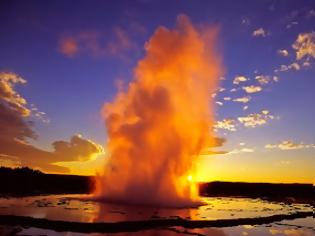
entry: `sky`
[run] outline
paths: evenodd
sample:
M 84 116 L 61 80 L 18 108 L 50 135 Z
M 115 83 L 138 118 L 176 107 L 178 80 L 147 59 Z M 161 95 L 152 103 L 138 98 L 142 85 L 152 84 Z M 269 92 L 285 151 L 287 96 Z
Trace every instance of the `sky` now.
M 216 136 L 225 139 L 224 144 L 217 150 L 225 154 L 200 156 L 198 181 L 222 180 L 227 181 L 315 183 L 315 105 L 315 4 L 313 0 L 289 1 L 153 1 L 147 0 L 129 1 L 0 1 L 0 164 L 6 166 L 27 166 L 40 169 L 46 172 L 92 175 L 101 167 L 106 154 L 107 132 L 101 113 L 104 104 L 111 101 L 119 89 L 134 79 L 133 71 L 139 60 L 144 57 L 146 43 L 159 26 L 173 28 L 179 15 L 185 14 L 195 26 L 202 27 L 206 25 L 218 28 L 216 49 L 221 57 L 224 69 L 217 92 L 211 94 L 215 107 L 215 123 L 213 128 Z

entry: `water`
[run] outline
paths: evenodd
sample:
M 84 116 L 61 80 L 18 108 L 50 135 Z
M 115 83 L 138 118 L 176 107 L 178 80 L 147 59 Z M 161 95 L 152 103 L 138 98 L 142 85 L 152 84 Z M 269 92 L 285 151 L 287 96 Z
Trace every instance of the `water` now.
M 50 196 L 38 196 L 18 198 L 0 198 L 0 215 L 10 215 L 27 216 L 35 218 L 42 218 L 52 220 L 79 222 L 114 222 L 180 218 L 191 220 L 206 220 L 227 219 L 250 218 L 269 216 L 280 214 L 290 214 L 298 212 L 313 212 L 313 207 L 308 204 L 286 204 L 279 202 L 272 202 L 260 199 L 242 198 L 220 198 L 216 197 L 202 198 L 206 204 L 197 208 L 183 209 L 178 209 L 146 207 L 122 205 L 91 201 L 86 195 L 54 195 Z M 162 228 L 131 233 L 115 233 L 115 235 L 181 235 L 185 234 L 204 235 L 290 235 L 315 235 L 315 222 L 312 216 L 306 218 L 274 222 L 268 225 L 243 225 L 232 227 L 217 228 L 185 229 L 181 227 L 172 227 Z M 83 234 L 64 232 L 35 228 L 23 228 L 19 226 L 6 226 L 2 225 L 0 228 L 0 235 L 10 234 L 15 235 L 85 235 Z M 103 235 L 101 234 L 88 234 L 91 235 Z

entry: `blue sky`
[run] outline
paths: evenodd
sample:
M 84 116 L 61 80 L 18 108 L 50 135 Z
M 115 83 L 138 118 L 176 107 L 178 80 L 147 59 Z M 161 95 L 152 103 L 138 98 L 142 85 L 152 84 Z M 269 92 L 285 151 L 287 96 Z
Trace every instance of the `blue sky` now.
M 217 135 L 226 139 L 226 143 L 221 149 L 232 153 L 223 161 L 221 156 L 215 157 L 212 169 L 222 165 L 229 167 L 238 166 L 239 160 L 245 160 L 247 168 L 254 170 L 263 163 L 266 155 L 270 156 L 266 165 L 275 165 L 285 163 L 279 167 L 293 170 L 294 162 L 299 163 L 302 169 L 306 166 L 315 165 L 314 145 L 315 141 L 315 111 L 314 107 L 315 97 L 314 63 L 315 51 L 309 51 L 300 59 L 296 58 L 299 48 L 291 47 L 303 33 L 310 39 L 309 47 L 315 46 L 315 6 L 314 1 L 145 1 L 3 1 L 0 5 L 0 24 L 1 28 L 0 45 L 0 71 L 16 73 L 28 82 L 24 85 L 16 86 L 16 90 L 27 100 L 28 104 L 35 104 L 39 110 L 45 112 L 49 123 L 35 117 L 29 117 L 34 123 L 34 129 L 38 135 L 38 140 L 29 140 L 33 145 L 46 150 L 52 150 L 51 143 L 61 139 L 66 140 L 77 133 L 99 144 L 106 145 L 106 129 L 100 114 L 100 110 L 105 102 L 111 101 L 117 90 L 117 79 L 127 84 L 133 78 L 132 72 L 137 62 L 144 54 L 143 46 L 158 26 L 174 27 L 178 14 L 186 14 L 196 26 L 214 25 L 219 27 L 217 49 L 222 58 L 225 71 L 220 87 L 225 89 L 215 95 L 217 121 L 232 120 L 235 131 L 227 130 L 225 126 L 217 129 Z M 260 113 L 260 119 L 266 120 L 264 124 L 256 124 L 247 126 L 237 118 Z M 261 87 L 261 91 L 249 93 L 244 90 L 246 86 Z M 250 96 L 251 100 L 247 103 L 232 101 L 235 99 Z M 240 75 L 247 80 L 236 84 L 232 82 Z M 256 76 L 267 78 L 268 82 L 260 84 Z M 315 178 L 309 174 L 310 178 L 302 181 L 311 181 Z M 242 178 L 235 173 L 234 179 Z M 261 114 L 262 109 L 269 113 Z M 230 92 L 235 87 L 236 92 Z M 249 106 L 245 111 L 243 106 Z

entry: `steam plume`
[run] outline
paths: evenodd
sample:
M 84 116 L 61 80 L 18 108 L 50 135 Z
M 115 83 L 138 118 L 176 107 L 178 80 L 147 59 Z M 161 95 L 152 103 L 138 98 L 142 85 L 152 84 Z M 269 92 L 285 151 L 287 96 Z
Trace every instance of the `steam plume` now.
M 105 104 L 103 113 L 109 136 L 107 148 L 110 154 L 105 165 L 104 171 L 97 179 L 96 195 L 107 200 L 120 201 L 133 204 L 146 204 L 168 206 L 183 206 L 192 205 L 196 200 L 197 195 L 194 180 L 194 163 L 202 149 L 214 145 L 215 140 L 210 134 L 210 127 L 213 117 L 210 98 L 210 94 L 214 92 L 221 69 L 220 60 L 214 49 L 217 30 L 213 28 L 200 30 L 193 26 L 188 17 L 182 15 L 178 17 L 175 29 L 171 30 L 164 27 L 159 27 L 145 46 L 146 56 L 139 61 L 134 71 L 135 79 L 131 82 L 126 90 L 118 93 L 113 102 Z

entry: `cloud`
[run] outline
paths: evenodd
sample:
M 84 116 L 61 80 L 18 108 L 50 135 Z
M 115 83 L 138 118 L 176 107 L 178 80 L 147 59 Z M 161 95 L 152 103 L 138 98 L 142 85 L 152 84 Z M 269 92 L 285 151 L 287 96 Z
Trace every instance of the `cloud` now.
M 314 17 L 315 15 L 315 10 L 313 9 L 311 9 L 308 13 L 308 17 Z
M 114 30 L 115 40 L 109 42 L 107 46 L 109 51 L 111 55 L 115 55 L 116 56 L 120 55 L 121 51 L 123 50 L 127 50 L 133 48 L 134 46 L 133 42 L 130 39 L 126 31 L 121 28 L 117 27 Z
M 26 80 L 15 74 L 10 72 L 1 72 L 0 75 L 0 131 L 0 139 L 9 139 L 13 140 L 15 138 L 19 139 L 30 138 L 36 138 L 35 133 L 31 130 L 32 123 L 25 119 L 30 116 L 31 110 L 26 107 L 27 103 L 26 99 L 21 96 L 15 89 L 16 84 L 25 84 Z
M 286 25 L 286 28 L 289 29 L 293 27 L 294 26 L 298 25 L 298 22 L 297 21 L 293 21 Z
M 96 154 L 103 153 L 103 148 L 99 145 L 90 140 L 86 139 L 85 139 L 80 135 L 75 135 L 69 140 L 71 141 L 64 141 L 62 140 L 53 142 L 52 145 L 54 148 L 53 154 L 56 161 L 84 161 L 89 160 L 91 155 Z
M 224 97 L 223 100 L 226 101 L 230 101 L 231 99 L 231 97 Z
M 259 113 L 253 113 L 246 116 L 238 117 L 238 121 L 244 125 L 246 127 L 250 127 L 252 128 L 266 124 L 268 120 L 272 120 L 276 118 L 272 115 L 269 114 L 271 113 L 267 110 L 263 110 Z
M 222 92 L 226 90 L 225 88 L 221 87 L 220 86 L 217 90 L 218 92 Z
M 96 31 L 81 31 L 77 33 L 71 33 L 61 36 L 58 49 L 61 53 L 68 57 L 72 57 L 76 56 L 81 53 L 97 58 L 107 56 L 124 57 L 127 52 L 136 47 L 135 43 L 132 41 L 130 35 L 127 30 L 119 27 L 115 27 L 111 32 L 110 36 L 104 32 Z
M 15 111 L 24 117 L 25 117 L 29 116 L 31 112 L 30 111 L 26 106 L 27 103 L 25 99 L 14 89 L 15 85 L 20 84 L 25 84 L 27 80 L 25 80 L 16 74 L 15 73 L 7 72 L 0 72 L 0 96 L 1 102 L 6 104 L 9 108 Z
M 257 80 L 260 85 L 265 85 L 273 81 L 276 82 L 280 81 L 278 80 L 280 79 L 276 76 L 261 75 L 257 75 L 255 78 L 255 80 Z M 296 65 L 291 65 L 291 67 L 296 67 Z
M 59 44 L 59 51 L 63 54 L 69 57 L 72 57 L 76 55 L 79 51 L 79 46 L 76 38 L 69 36 L 68 36 L 60 39 Z
M 263 110 L 258 113 L 253 113 L 246 116 L 242 116 L 237 118 L 238 119 L 228 118 L 221 120 L 215 122 L 214 127 L 215 132 L 217 132 L 219 128 L 220 129 L 232 131 L 236 131 L 238 126 L 242 125 L 247 128 L 254 128 L 265 124 L 270 120 L 276 119 L 277 118 L 272 115 L 271 115 L 269 110 Z M 247 110 L 249 106 L 245 106 L 244 105 L 243 110 Z
M 249 96 L 246 96 L 242 97 L 233 99 L 234 102 L 248 103 L 251 99 L 251 97 Z
M 302 142 L 300 142 L 298 143 L 291 140 L 285 140 L 277 144 L 267 144 L 266 143 L 265 148 L 270 149 L 290 150 L 299 149 L 311 148 L 315 148 L 315 145 L 313 144 L 305 144 Z
M 277 76 L 273 76 L 273 80 L 274 82 L 278 82 L 279 81 L 279 77 Z
M 34 117 L 35 117 L 44 123 L 50 123 L 50 119 L 48 117 L 47 119 L 47 114 L 45 112 L 41 111 L 37 108 L 35 104 L 31 104 L 30 107 L 31 113 L 32 111 L 31 115 Z
M 296 60 L 300 60 L 305 57 L 307 61 L 308 60 L 312 58 L 315 58 L 315 32 L 311 32 L 309 33 L 303 33 L 299 34 L 295 42 L 293 43 L 292 48 L 296 50 Z
M 242 87 L 243 89 L 244 90 L 248 93 L 256 93 L 262 91 L 262 87 L 258 86 L 250 85 L 251 86 L 246 86 Z
M 78 135 L 74 135 L 69 141 L 65 141 L 61 140 L 53 143 L 54 150 L 51 152 L 43 150 L 32 145 L 26 142 L 21 141 L 17 139 L 12 140 L 6 139 L 1 139 L 0 142 L 1 151 L 0 155 L 6 155 L 8 156 L 7 160 L 14 160 L 19 162 L 21 166 L 26 166 L 48 172 L 66 173 L 69 172 L 69 169 L 58 165 L 57 162 L 61 162 L 84 161 L 90 160 L 95 155 L 100 154 L 104 151 L 101 146 L 96 144 L 89 140 L 85 139 Z M 15 159 L 9 158 L 13 156 Z
M 219 129 L 223 129 L 231 131 L 236 131 L 236 129 L 237 121 L 233 119 L 223 119 L 222 121 L 218 121 L 214 124 L 214 128 Z
M 269 83 L 271 79 L 270 76 L 262 75 L 258 75 L 255 77 L 255 81 L 256 80 L 260 83 L 258 84 L 265 85 Z
M 217 101 L 215 103 L 220 106 L 223 106 L 223 102 Z
M 34 105 L 29 109 L 27 106 L 27 101 L 15 89 L 15 85 L 20 84 L 25 84 L 26 80 L 11 72 L 1 72 L 0 75 L 0 153 L 1 158 L 0 164 L 14 166 L 18 165 L 27 166 L 34 168 L 39 168 L 44 171 L 55 172 L 67 172 L 69 169 L 53 164 L 62 161 L 74 161 L 78 160 L 82 161 L 87 160 L 93 155 L 102 152 L 102 147 L 89 140 L 85 139 L 78 135 L 73 136 L 69 142 L 60 140 L 53 143 L 54 151 L 51 152 L 43 150 L 32 145 L 27 142 L 31 139 L 36 139 L 37 135 L 33 129 L 33 123 L 29 119 L 33 113 L 35 114 L 41 114 Z
M 281 56 L 285 57 L 289 56 L 289 52 L 285 49 L 280 50 L 282 49 L 280 49 L 276 52 Z
M 250 24 L 250 19 L 247 17 L 242 17 L 241 20 L 241 24 L 247 26 L 251 25 Z
M 252 36 L 257 37 L 266 37 L 267 36 L 267 32 L 262 28 L 257 28 L 259 29 L 254 30 L 252 34 Z
M 242 76 L 238 76 L 234 78 L 233 83 L 233 84 L 237 84 L 237 85 L 241 83 L 242 82 L 244 82 L 248 80 L 246 77 Z
M 300 65 L 296 62 L 293 63 L 288 65 L 281 65 L 280 68 L 275 70 L 274 72 L 282 72 L 290 70 L 299 71 L 301 69 Z
M 231 154 L 246 153 L 250 153 L 254 152 L 254 149 L 250 148 L 244 148 L 246 147 L 239 149 L 234 149 L 228 152 L 227 154 Z

